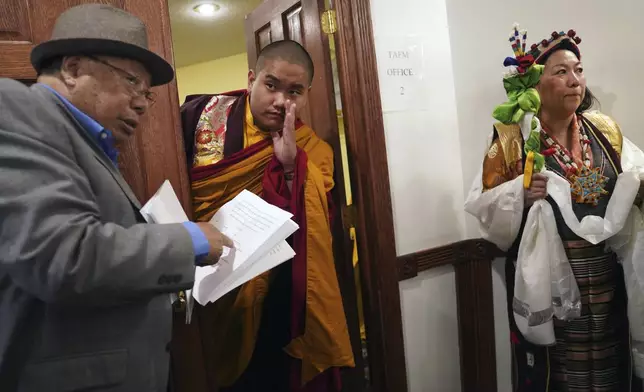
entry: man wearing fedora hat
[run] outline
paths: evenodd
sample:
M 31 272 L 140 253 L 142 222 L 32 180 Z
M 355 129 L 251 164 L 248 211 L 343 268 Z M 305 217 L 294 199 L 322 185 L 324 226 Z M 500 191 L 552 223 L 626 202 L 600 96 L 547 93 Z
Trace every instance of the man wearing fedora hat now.
M 155 99 L 149 88 L 170 82 L 175 74 L 170 64 L 149 50 L 144 23 L 126 12 L 107 5 L 92 4 L 71 8 L 58 18 L 51 39 L 35 47 L 30 58 L 39 75 L 37 84 L 29 88 L 13 80 L 0 80 L 0 240 L 0 391 L 166 391 L 169 360 L 167 349 L 171 334 L 171 305 L 168 293 L 192 287 L 196 263 L 212 264 L 218 261 L 223 246 L 232 246 L 231 241 L 207 223 L 166 225 L 145 224 L 139 210 L 141 206 L 117 169 L 118 144 L 133 135 L 141 119 Z

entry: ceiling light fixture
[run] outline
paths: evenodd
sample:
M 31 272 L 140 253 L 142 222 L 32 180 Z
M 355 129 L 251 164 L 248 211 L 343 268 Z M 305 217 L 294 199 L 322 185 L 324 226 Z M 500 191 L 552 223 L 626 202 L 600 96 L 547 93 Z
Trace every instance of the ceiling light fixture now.
M 220 8 L 220 6 L 212 3 L 203 3 L 193 8 L 194 11 L 200 15 L 204 16 L 209 17 L 213 16 Z

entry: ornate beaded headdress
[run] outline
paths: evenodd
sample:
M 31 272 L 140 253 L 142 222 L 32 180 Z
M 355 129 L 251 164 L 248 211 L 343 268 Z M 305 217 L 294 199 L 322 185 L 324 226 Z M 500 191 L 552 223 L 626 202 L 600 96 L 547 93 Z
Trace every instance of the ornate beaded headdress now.
M 535 61 L 533 54 L 525 52 L 527 41 L 527 31 L 525 30 L 519 31 L 519 25 L 515 23 L 509 39 L 515 57 L 507 57 L 504 62 L 504 66 L 508 67 L 513 66 L 517 69 L 512 68 L 511 71 L 514 70 L 523 75 L 527 70 Z M 512 74 L 507 76 L 513 76 Z
M 554 31 L 549 39 L 543 39 L 540 43 L 532 45 L 528 54 L 533 57 L 535 62 L 538 64 L 542 64 L 541 60 L 554 50 L 559 49 L 562 45 L 567 44 L 567 47 L 573 51 L 580 60 L 581 58 L 581 54 L 579 50 L 578 45 L 582 42 L 581 38 L 577 35 L 576 31 L 571 29 L 567 33 Z

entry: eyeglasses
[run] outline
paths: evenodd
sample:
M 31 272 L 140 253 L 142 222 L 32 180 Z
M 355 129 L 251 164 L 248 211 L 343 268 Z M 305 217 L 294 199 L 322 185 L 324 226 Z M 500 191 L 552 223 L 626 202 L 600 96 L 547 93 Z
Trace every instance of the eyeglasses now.
M 134 95 L 139 96 L 144 96 L 148 102 L 149 106 L 153 106 L 156 101 L 156 94 L 150 91 L 144 87 L 144 82 L 138 77 L 119 67 L 113 65 L 108 62 L 93 56 L 86 55 L 84 56 L 94 61 L 102 64 L 110 68 L 122 77 L 127 83 L 128 87 Z

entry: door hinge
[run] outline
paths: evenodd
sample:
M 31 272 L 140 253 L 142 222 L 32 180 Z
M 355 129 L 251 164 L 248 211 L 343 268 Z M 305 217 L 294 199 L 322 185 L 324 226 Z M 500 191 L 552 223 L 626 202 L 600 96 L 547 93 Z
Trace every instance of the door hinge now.
M 329 9 L 324 11 L 321 18 L 321 24 L 323 32 L 328 35 L 333 34 L 337 32 L 337 22 L 336 13 L 334 9 Z

